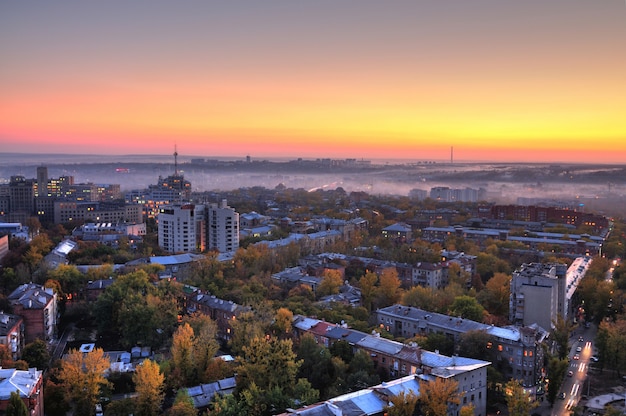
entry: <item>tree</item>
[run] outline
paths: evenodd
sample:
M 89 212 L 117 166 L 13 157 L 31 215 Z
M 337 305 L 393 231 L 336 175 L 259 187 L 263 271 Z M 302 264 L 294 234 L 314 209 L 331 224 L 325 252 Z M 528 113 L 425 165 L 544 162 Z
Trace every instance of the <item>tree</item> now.
M 296 354 L 293 352 L 291 340 L 284 340 L 256 338 L 251 341 L 249 345 L 243 348 L 243 356 L 238 360 L 240 365 L 238 372 L 239 377 L 238 388 L 246 388 L 253 383 L 257 385 L 261 390 L 269 390 L 276 386 L 290 393 L 296 383 L 296 376 L 299 368 L 302 363 L 296 360 Z
M 34 367 L 42 370 L 47 369 L 51 358 L 45 341 L 38 339 L 31 343 L 27 344 L 24 348 L 22 352 L 22 359 L 26 361 L 30 367 Z
M 62 361 L 59 377 L 64 387 L 70 401 L 75 407 L 76 414 L 91 414 L 101 394 L 102 387 L 109 385 L 103 373 L 109 368 L 110 364 L 108 358 L 104 356 L 104 351 L 100 348 L 95 348 L 91 352 L 83 353 L 73 348 Z
M 378 276 L 372 272 L 367 272 L 364 276 L 360 278 L 359 283 L 363 300 L 363 306 L 369 311 L 371 311 L 372 303 L 376 293 L 376 284 L 378 280 Z
M 274 323 L 272 326 L 276 335 L 282 338 L 286 337 L 290 335 L 292 330 L 293 314 L 289 309 L 283 308 L 279 308 L 276 313 Z
M 474 416 L 475 414 L 475 407 L 473 403 L 471 403 L 460 408 L 460 416 Z
M 392 305 L 398 302 L 401 296 L 401 288 L 400 290 L 401 283 L 398 277 L 398 274 L 395 268 L 384 269 L 380 276 L 377 301 L 378 307 L 384 307 Z
M 180 389 L 177 393 L 175 400 L 172 406 L 167 413 L 168 416 L 197 416 L 198 412 L 194 405 L 193 401 L 189 395 L 186 389 Z
M 338 293 L 343 283 L 342 275 L 339 271 L 335 270 L 326 270 L 323 275 L 322 281 L 320 283 L 317 289 L 317 293 L 318 297 L 321 297 Z
M 525 392 L 519 380 L 511 380 L 505 384 L 505 389 L 507 406 L 510 416 L 529 416 L 534 408 L 538 406 L 537 402 L 531 400 L 529 394 Z
M 19 391 L 16 390 L 15 392 L 11 392 L 7 406 L 5 416 L 29 416 L 29 412 L 27 407 L 24 402 L 20 396 Z
M 483 331 L 477 330 L 471 330 L 460 335 L 458 354 L 463 357 L 478 359 L 488 359 L 487 357 L 491 354 L 493 343 L 493 337 L 489 334 Z
M 560 359 L 556 357 L 551 357 L 548 362 L 548 373 L 550 381 L 548 385 L 547 398 L 552 405 L 555 401 L 564 379 L 569 363 L 567 359 Z
M 451 315 L 458 316 L 462 318 L 471 320 L 473 321 L 482 322 L 485 315 L 485 311 L 483 307 L 479 304 L 476 298 L 469 296 L 465 295 L 463 296 L 459 296 L 455 298 L 451 306 Z
M 458 382 L 452 379 L 444 379 L 438 377 L 431 381 L 420 381 L 420 394 L 419 401 L 422 411 L 425 416 L 437 416 L 446 415 L 450 404 L 459 404 L 460 400 L 458 390 Z
M 496 272 L 492 278 L 488 280 L 483 289 L 477 295 L 477 299 L 486 310 L 491 314 L 502 317 L 508 318 L 508 310 L 510 291 L 510 283 L 511 277 L 505 273 Z
M 559 314 L 553 322 L 553 329 L 552 334 L 558 350 L 558 355 L 560 359 L 565 359 L 569 351 L 569 346 L 568 342 L 572 331 L 574 327 L 574 325 L 571 321 L 566 319 L 561 315 Z
M 384 407 L 384 412 L 389 416 L 413 416 L 419 400 L 419 397 L 412 391 L 406 392 L 402 391 L 395 395 L 390 397 L 390 405 Z
M 207 378 L 209 375 L 207 371 L 215 355 L 219 349 L 219 344 L 217 340 L 217 325 L 208 315 L 197 312 L 189 316 L 184 318 L 182 323 L 188 323 L 191 327 L 193 331 L 192 343 L 193 353 L 193 360 L 194 370 L 192 384 L 208 382 Z
M 191 385 L 191 383 L 194 367 L 193 339 L 194 335 L 193 330 L 189 324 L 183 323 L 176 331 L 173 336 L 171 350 L 170 348 L 173 371 L 173 385 L 176 387 Z
M 157 415 L 160 411 L 163 398 L 163 391 L 164 377 L 160 370 L 158 364 L 151 360 L 144 360 L 136 369 L 132 379 L 135 384 L 137 393 L 136 404 L 136 413 L 140 416 L 152 416 Z

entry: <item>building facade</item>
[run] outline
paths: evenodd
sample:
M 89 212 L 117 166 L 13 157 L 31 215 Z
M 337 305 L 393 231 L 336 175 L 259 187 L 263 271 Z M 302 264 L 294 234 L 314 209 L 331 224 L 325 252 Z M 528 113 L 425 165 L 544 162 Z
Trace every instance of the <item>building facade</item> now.
M 58 313 L 57 308 L 57 296 L 53 289 L 45 287 L 32 283 L 22 285 L 17 288 L 8 296 L 8 300 L 13 307 L 14 314 L 21 316 L 24 321 L 25 331 L 25 343 L 30 343 L 37 339 L 41 339 L 45 341 L 53 339 L 56 335 Z
M 169 253 L 194 253 L 203 251 L 205 247 L 204 216 L 204 206 L 192 204 L 177 204 L 162 206 L 159 210 L 159 214 L 157 218 L 158 224 L 158 243 L 161 248 Z
M 380 309 L 375 312 L 378 325 L 395 336 L 408 339 L 417 336 L 427 336 L 432 333 L 443 334 L 457 345 L 462 335 L 471 331 L 478 331 L 487 334 L 490 341 L 484 346 L 486 357 L 493 357 L 492 363 L 505 377 L 521 380 L 522 384 L 528 393 L 535 395 L 542 394 L 543 382 L 546 372 L 543 365 L 544 355 L 542 345 L 548 336 L 548 332 L 535 324 L 522 327 L 511 326 L 503 327 L 498 327 L 470 320 L 422 310 L 418 308 L 399 305 L 395 305 Z
M 221 253 L 234 252 L 239 248 L 239 214 L 232 208 L 228 206 L 226 200 L 222 200 L 220 204 L 210 204 L 207 208 L 207 216 L 206 220 L 208 245 L 208 249 L 212 250 L 216 250 Z

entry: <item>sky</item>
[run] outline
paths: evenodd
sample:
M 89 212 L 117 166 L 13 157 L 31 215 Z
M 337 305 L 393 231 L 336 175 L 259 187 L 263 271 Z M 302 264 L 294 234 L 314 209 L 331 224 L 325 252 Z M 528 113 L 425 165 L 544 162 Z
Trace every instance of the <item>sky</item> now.
M 296 1 L 128 0 L 87 1 L 81 0 L 29 1 L 0 0 L 0 152 L 128 155 L 177 153 L 202 157 L 277 157 L 428 160 L 459 161 L 626 163 L 626 2 L 622 0 L 410 0 L 404 1 L 336 0 Z

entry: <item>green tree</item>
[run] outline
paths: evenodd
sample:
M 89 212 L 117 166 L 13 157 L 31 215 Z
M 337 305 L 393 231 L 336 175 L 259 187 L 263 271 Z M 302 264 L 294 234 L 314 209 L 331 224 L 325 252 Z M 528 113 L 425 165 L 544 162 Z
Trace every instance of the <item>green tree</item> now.
M 284 340 L 256 338 L 251 341 L 249 345 L 243 348 L 243 356 L 238 360 L 240 365 L 238 371 L 239 379 L 237 389 L 246 388 L 253 383 L 261 389 L 267 391 L 276 386 L 289 393 L 296 382 L 296 376 L 301 362 L 296 360 L 296 354 L 293 352 L 291 340 Z
M 24 402 L 20 396 L 19 391 L 14 391 L 16 392 L 11 392 L 7 406 L 5 416 L 29 416 L 29 412 L 27 407 Z
M 567 359 L 560 359 L 556 357 L 551 357 L 548 361 L 548 373 L 550 381 L 548 385 L 547 398 L 549 403 L 553 404 L 562 385 L 569 363 Z
M 506 398 L 507 406 L 510 416 L 530 416 L 532 410 L 539 405 L 536 401 L 531 401 L 529 394 L 525 392 L 519 380 L 510 380 L 505 386 Z
M 135 384 L 135 389 L 137 393 L 136 402 L 136 412 L 138 416 L 154 416 L 159 414 L 163 398 L 164 377 L 160 370 L 158 364 L 151 360 L 144 360 L 136 369 L 132 379 Z
M 470 296 L 465 295 L 456 297 L 450 308 L 451 315 L 458 316 L 464 319 L 468 319 L 473 321 L 482 322 L 485 315 L 485 310 L 475 298 Z
M 24 360 L 28 363 L 29 367 L 34 367 L 43 370 L 47 369 L 51 358 L 48 350 L 46 342 L 40 339 L 38 339 L 30 343 L 25 346 L 22 352 L 22 360 Z
M 565 359 L 569 351 L 569 339 L 572 331 L 574 327 L 574 324 L 570 320 L 564 319 L 562 315 L 559 314 L 553 322 L 553 326 L 552 335 L 557 347 L 558 355 L 560 359 Z

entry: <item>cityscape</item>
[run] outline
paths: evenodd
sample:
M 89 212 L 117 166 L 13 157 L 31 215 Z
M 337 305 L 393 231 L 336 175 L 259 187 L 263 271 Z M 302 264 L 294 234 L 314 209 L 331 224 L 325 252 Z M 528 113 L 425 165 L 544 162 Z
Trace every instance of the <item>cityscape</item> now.
M 623 52 L 625 5 L 617 1 L 593 2 L 556 0 L 510 4 L 491 0 L 436 2 L 225 2 L 85 2 L 63 0 L 48 4 L 0 2 L 0 318 L 0 415 L 94 416 L 589 416 L 626 414 L 626 127 L 626 62 Z

